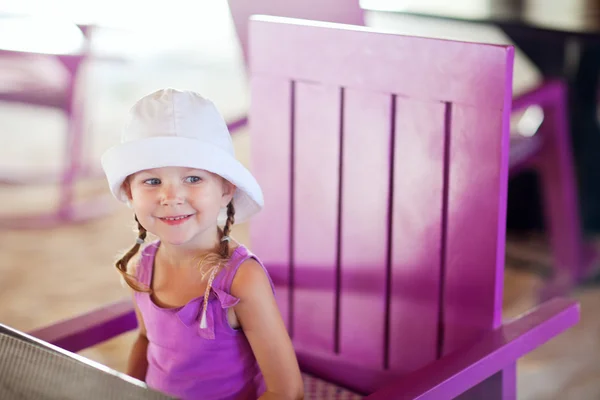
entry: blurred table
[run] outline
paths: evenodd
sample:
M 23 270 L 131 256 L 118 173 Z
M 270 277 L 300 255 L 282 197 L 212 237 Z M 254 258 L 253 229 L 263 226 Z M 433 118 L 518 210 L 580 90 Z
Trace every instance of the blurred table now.
M 569 84 L 569 109 L 573 146 L 580 191 L 580 201 L 584 230 L 596 233 L 600 232 L 600 160 L 600 129 L 597 115 L 598 93 L 598 82 L 600 71 L 600 0 L 394 0 L 361 0 L 361 6 L 369 10 L 431 18 L 496 25 L 531 59 L 545 78 L 561 78 Z M 542 217 L 534 219 L 538 225 Z M 541 213 L 538 203 L 536 212 Z M 530 228 L 541 228 L 541 226 L 531 226 Z

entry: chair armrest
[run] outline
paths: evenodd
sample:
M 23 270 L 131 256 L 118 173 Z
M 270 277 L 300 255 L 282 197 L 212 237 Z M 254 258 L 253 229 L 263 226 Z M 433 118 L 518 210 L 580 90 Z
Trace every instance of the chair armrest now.
M 564 97 L 566 92 L 565 84 L 560 80 L 553 79 L 544 82 L 539 86 L 519 96 L 515 97 L 512 101 L 511 111 L 514 112 L 534 104 L 542 106 L 548 103 L 553 103 L 557 98 Z
M 137 320 L 132 302 L 129 298 L 102 307 L 81 315 L 68 319 L 28 332 L 28 334 L 69 351 L 76 352 L 95 345 L 134 329 L 137 327 Z
M 453 398 L 463 393 L 514 362 L 519 358 L 561 333 L 578 322 L 580 315 L 580 308 L 578 303 L 570 299 L 556 298 L 541 305 L 524 315 L 486 334 L 479 340 L 466 348 L 460 349 L 419 370 L 412 373 L 366 397 L 365 400 L 382 400 L 403 399 L 426 400 Z
M 511 139 L 510 146 L 509 172 L 512 177 L 513 176 L 521 171 L 537 155 L 543 146 L 544 142 L 544 135 L 533 135 L 535 136 Z

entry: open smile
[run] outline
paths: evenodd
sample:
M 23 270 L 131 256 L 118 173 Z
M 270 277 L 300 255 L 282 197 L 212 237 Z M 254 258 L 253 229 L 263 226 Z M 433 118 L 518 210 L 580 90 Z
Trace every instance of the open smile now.
M 159 217 L 160 220 L 165 223 L 171 225 L 176 225 L 181 224 L 188 220 L 192 217 L 193 214 L 186 214 L 188 215 L 184 215 L 165 217 Z

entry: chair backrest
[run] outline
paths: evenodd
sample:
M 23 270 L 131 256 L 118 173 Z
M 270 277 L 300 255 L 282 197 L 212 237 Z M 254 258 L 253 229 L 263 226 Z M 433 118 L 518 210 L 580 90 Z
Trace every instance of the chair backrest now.
M 251 20 L 251 89 L 250 124 L 252 168 L 264 190 L 266 207 L 250 225 L 252 249 L 263 259 L 276 284 L 279 304 L 303 369 L 362 392 L 370 392 L 384 380 L 419 368 L 468 343 L 501 323 L 509 137 L 513 48 L 380 33 L 364 28 L 282 18 L 258 16 Z
M 252 15 L 257 14 L 313 20 L 358 25 L 364 25 L 364 12 L 359 4 L 359 0 L 228 0 L 229 7 L 246 65 L 248 61 L 248 31 L 249 19 Z

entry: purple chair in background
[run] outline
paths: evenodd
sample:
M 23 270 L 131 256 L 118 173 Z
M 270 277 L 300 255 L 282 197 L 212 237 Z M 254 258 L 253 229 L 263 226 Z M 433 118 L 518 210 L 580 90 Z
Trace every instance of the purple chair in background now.
M 253 170 L 265 191 L 266 208 L 251 224 L 251 248 L 262 257 L 276 284 L 278 303 L 307 379 L 318 378 L 373 400 L 478 398 L 507 400 L 516 398 L 516 360 L 579 322 L 579 304 L 566 298 L 554 298 L 515 320 L 502 322 L 506 197 L 509 171 L 511 91 L 513 47 L 385 34 L 354 26 L 272 17 L 254 17 L 251 23 L 251 106 L 249 118 L 252 141 Z M 75 352 L 135 328 L 136 320 L 129 299 L 30 333 L 34 336 Z
M 590 268 L 599 256 L 593 246 L 584 240 L 580 217 L 571 141 L 568 128 L 567 89 L 563 81 L 545 81 L 538 87 L 514 99 L 512 109 L 516 112 L 532 107 L 539 107 L 543 112 L 543 119 L 535 135 L 511 141 L 510 175 L 513 176 L 527 169 L 535 171 L 539 178 L 546 229 L 550 249 L 554 260 L 551 280 L 544 286 L 541 296 L 542 300 L 567 293 L 591 273 Z
M 105 215 L 112 209 L 110 195 L 101 196 L 82 201 L 76 199 L 75 189 L 78 179 L 86 173 L 84 154 L 84 86 L 81 76 L 81 70 L 89 57 L 87 36 L 92 27 L 43 18 L 41 28 L 38 24 L 40 19 L 27 16 L 0 16 L 0 22 L 8 26 L 14 26 L 17 32 L 27 31 L 39 32 L 39 28 L 51 30 L 41 34 L 56 37 L 57 43 L 52 43 L 55 48 L 47 51 L 39 46 L 35 49 L 22 49 L 10 46 L 2 48 L 6 38 L 0 42 L 0 74 L 4 83 L 0 89 L 0 102 L 24 104 L 57 110 L 63 114 L 66 122 L 64 154 L 61 169 L 56 175 L 43 171 L 38 171 L 27 174 L 19 174 L 16 170 L 3 171 L 0 175 L 0 183 L 12 185 L 35 185 L 53 183 L 59 184 L 59 199 L 55 210 L 39 215 L 8 216 L 0 218 L 0 226 L 11 228 L 43 228 L 71 222 L 78 222 Z M 53 35 L 54 28 L 57 34 Z

